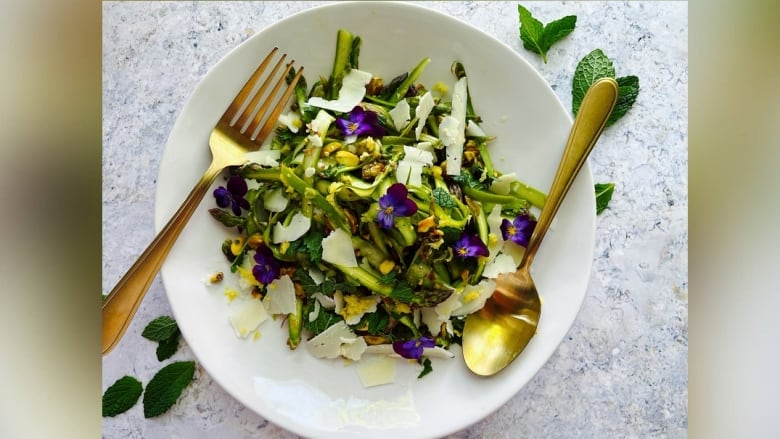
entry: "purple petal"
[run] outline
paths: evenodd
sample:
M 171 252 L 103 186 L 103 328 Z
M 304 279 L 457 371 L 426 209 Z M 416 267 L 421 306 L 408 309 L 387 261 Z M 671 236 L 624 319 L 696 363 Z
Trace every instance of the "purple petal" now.
M 470 256 L 489 256 L 489 251 L 487 247 L 478 236 L 474 235 L 469 237 L 469 250 Z
M 242 197 L 247 193 L 248 189 L 246 181 L 242 178 L 238 176 L 233 176 L 228 180 L 227 184 L 227 188 L 230 193 L 236 196 Z
M 391 229 L 394 225 L 394 213 L 389 213 L 384 209 L 380 209 L 377 215 L 377 219 L 380 225 L 385 229 Z M 381 199 L 380 204 L 381 206 Z
M 417 359 L 421 358 L 424 349 L 423 349 L 422 345 L 418 345 L 417 340 L 411 340 L 407 341 L 399 341 L 393 342 L 392 346 L 394 351 L 401 356 L 408 359 Z
M 355 134 L 353 130 L 354 124 L 348 120 L 344 119 L 336 119 L 335 124 L 344 135 L 347 136 Z
M 514 235 L 510 234 L 510 230 L 513 226 L 513 223 L 506 219 L 503 219 L 503 220 L 500 227 L 502 234 L 503 239 L 505 240 L 509 240 L 514 237 L 512 236 Z
M 407 198 L 408 192 L 407 188 L 401 183 L 396 183 L 391 185 L 386 194 L 391 198 L 394 207 L 400 204 L 403 200 Z
M 214 190 L 213 194 L 216 200 L 217 205 L 222 208 L 227 207 L 231 202 L 232 198 L 228 190 L 223 187 L 219 187 Z
M 407 198 L 403 200 L 395 206 L 394 215 L 401 217 L 407 217 L 415 214 L 418 208 L 416 204 L 411 200 Z

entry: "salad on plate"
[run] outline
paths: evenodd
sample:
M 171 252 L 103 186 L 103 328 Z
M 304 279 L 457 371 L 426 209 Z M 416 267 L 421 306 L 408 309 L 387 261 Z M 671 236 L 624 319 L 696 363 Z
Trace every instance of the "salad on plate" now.
M 282 115 L 273 137 L 258 150 L 247 154 L 248 164 L 232 169 L 225 182 L 213 191 L 217 206 L 208 212 L 231 232 L 220 247 L 238 284 L 224 288 L 230 304 L 229 319 L 235 333 L 242 338 L 259 336 L 259 326 L 269 318 L 282 318 L 288 331 L 287 344 L 291 350 L 303 346 L 315 357 L 326 359 L 342 358 L 363 363 L 366 358 L 394 361 L 403 357 L 421 365 L 420 377 L 432 370 L 430 357 L 453 358 L 449 346 L 460 343 L 465 317 L 481 308 L 493 293 L 497 276 L 515 271 L 536 223 L 534 212 L 544 204 L 545 194 L 494 167 L 490 154 L 491 136 L 482 129 L 470 95 L 465 67 L 457 60 L 452 63 L 451 76 L 429 85 L 417 82 L 430 57 L 392 78 L 377 77 L 359 65 L 361 38 L 344 29 L 338 31 L 333 70 L 309 86 L 305 78 L 299 80 L 290 110 Z M 366 386 L 383 384 L 392 378 L 364 373 L 360 378 Z

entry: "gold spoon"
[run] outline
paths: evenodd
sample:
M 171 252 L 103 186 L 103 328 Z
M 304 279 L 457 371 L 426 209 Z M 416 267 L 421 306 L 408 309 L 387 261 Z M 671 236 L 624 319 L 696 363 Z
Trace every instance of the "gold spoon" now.
M 482 309 L 467 318 L 464 326 L 462 347 L 465 361 L 469 369 L 477 375 L 490 376 L 502 370 L 521 353 L 535 333 L 541 311 L 541 304 L 537 290 L 530 273 L 530 266 L 552 221 L 571 185 L 603 130 L 606 122 L 612 112 L 618 96 L 618 85 L 613 78 L 603 78 L 593 83 L 583 99 L 573 124 L 561 161 L 535 228 L 517 271 L 513 273 L 500 276 L 497 280 L 495 292 Z

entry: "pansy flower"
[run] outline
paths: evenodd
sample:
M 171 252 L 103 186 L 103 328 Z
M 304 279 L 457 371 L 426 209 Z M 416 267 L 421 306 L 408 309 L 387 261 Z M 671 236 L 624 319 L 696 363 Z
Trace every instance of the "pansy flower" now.
M 345 136 L 370 136 L 374 138 L 382 137 L 385 133 L 385 129 L 379 124 L 377 113 L 370 111 L 365 111 L 361 106 L 356 106 L 351 110 L 347 119 L 337 119 L 335 122 L 336 125 Z
M 258 247 L 254 255 L 254 259 L 256 263 L 252 270 L 254 278 L 259 282 L 266 285 L 269 284 L 279 277 L 280 269 L 279 264 L 273 256 L 273 254 L 267 246 L 263 245 Z
M 462 258 L 482 256 L 489 256 L 489 251 L 485 243 L 475 234 L 463 234 L 454 245 L 455 254 Z
M 426 348 L 431 348 L 435 346 L 435 342 L 432 338 L 421 336 L 420 338 L 403 341 L 396 341 L 392 343 L 393 349 L 396 353 L 405 358 L 410 359 L 421 359 L 425 347 Z
M 377 215 L 378 221 L 383 228 L 388 229 L 393 228 L 395 217 L 407 217 L 412 215 L 417 212 L 417 206 L 413 201 L 408 198 L 408 189 L 401 183 L 396 183 L 391 185 L 386 194 L 379 198 L 379 211 Z
M 527 247 L 528 243 L 537 223 L 526 214 L 520 214 L 511 222 L 505 218 L 500 226 L 502 233 L 503 239 L 508 241 L 508 239 L 523 247 Z
M 225 187 L 221 186 L 214 190 L 213 194 L 219 207 L 224 208 L 230 206 L 232 211 L 236 215 L 241 215 L 241 208 L 248 209 L 250 208 L 250 204 L 245 198 L 248 188 L 245 180 L 238 176 L 231 176 Z

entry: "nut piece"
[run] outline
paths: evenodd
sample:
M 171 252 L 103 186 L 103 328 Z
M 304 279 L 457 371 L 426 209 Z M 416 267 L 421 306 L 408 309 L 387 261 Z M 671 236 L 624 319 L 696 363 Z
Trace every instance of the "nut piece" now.
M 340 150 L 336 152 L 335 157 L 336 162 L 344 166 L 350 167 L 354 167 L 358 166 L 360 161 L 357 155 L 348 151 Z

